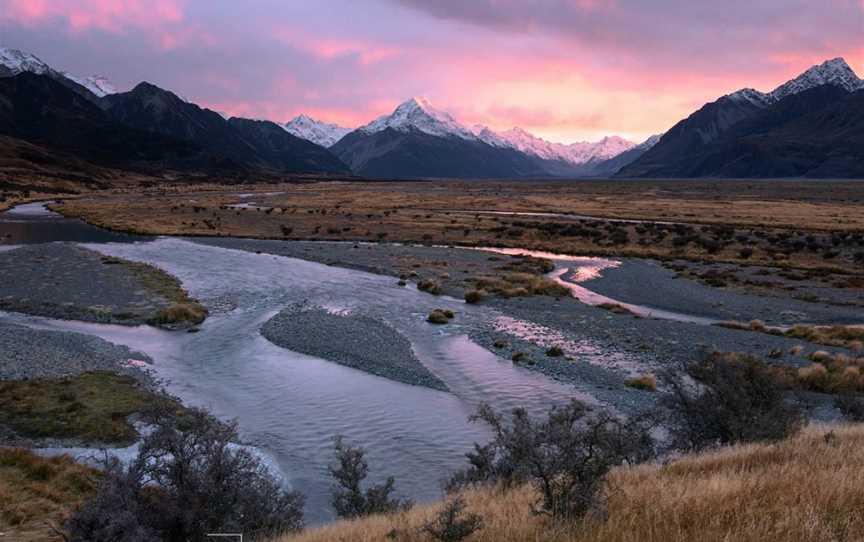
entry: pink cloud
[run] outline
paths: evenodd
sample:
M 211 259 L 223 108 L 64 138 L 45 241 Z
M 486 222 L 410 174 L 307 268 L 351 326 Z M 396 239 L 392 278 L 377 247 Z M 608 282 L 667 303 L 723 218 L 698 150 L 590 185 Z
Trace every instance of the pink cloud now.
M 74 33 L 94 29 L 117 33 L 128 27 L 147 28 L 166 23 L 178 23 L 184 20 L 183 0 L 81 0 L 77 1 L 61 0 L 6 0 L 0 20 L 30 26 L 60 20 Z
M 367 66 L 399 57 L 402 53 L 403 48 L 378 43 L 368 40 L 346 38 L 324 37 L 293 28 L 279 27 L 273 33 L 277 40 L 287 45 L 309 53 L 320 59 L 331 60 L 346 57 L 357 57 L 361 65 Z

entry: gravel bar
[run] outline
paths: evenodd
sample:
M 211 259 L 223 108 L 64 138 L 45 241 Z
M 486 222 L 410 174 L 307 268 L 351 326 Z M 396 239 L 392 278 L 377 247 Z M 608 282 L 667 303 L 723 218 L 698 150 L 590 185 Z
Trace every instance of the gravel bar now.
M 399 382 L 447 391 L 446 385 L 422 365 L 412 350 L 411 343 L 386 323 L 363 315 L 333 313 L 318 307 L 293 306 L 283 310 L 264 324 L 261 331 L 263 336 L 278 346 L 300 353 L 317 357 Z
M 132 351 L 126 347 L 113 344 L 97 337 L 73 332 L 41 330 L 20 325 L 0 322 L 0 380 L 10 380 L 65 377 L 93 371 L 109 371 L 132 376 L 148 382 L 150 378 L 144 370 L 128 362 L 132 360 L 149 363 L 150 359 L 144 354 Z

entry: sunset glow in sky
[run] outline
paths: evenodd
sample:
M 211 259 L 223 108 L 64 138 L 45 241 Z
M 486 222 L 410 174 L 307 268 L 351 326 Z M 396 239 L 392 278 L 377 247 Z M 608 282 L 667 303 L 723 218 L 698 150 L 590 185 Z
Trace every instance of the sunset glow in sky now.
M 481 123 L 501 130 L 517 125 L 550 140 L 568 142 L 617 134 L 637 140 L 665 130 L 704 103 L 745 86 L 767 91 L 820 61 L 842 55 L 859 75 L 864 75 L 864 0 L 555 0 L 0 0 L 0 45 L 34 53 L 55 68 L 82 75 L 103 74 L 124 90 L 144 79 L 174 91 L 192 101 L 229 114 L 284 122 L 301 113 L 354 128 L 388 112 L 410 96 L 422 95 L 466 124 Z

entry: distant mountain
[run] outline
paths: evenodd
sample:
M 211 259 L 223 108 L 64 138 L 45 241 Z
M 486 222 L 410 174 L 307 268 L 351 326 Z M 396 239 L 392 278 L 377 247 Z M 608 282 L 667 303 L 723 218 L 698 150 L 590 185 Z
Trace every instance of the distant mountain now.
M 106 95 L 115 93 L 117 91 L 108 80 L 101 76 L 79 77 L 69 73 L 56 70 L 51 67 L 34 55 L 14 49 L 0 47 L 0 77 L 11 77 L 25 72 L 40 75 L 45 75 L 63 84 L 72 90 L 89 98 L 100 98 Z
M 352 130 L 335 124 L 322 122 L 305 115 L 299 115 L 284 125 L 284 129 L 289 133 L 295 136 L 312 142 L 323 147 L 328 148 L 333 145 Z
M 278 125 L 272 122 L 239 118 L 234 117 L 229 120 L 229 124 L 238 131 L 245 141 L 251 143 L 261 157 L 270 165 L 281 171 L 313 171 L 344 174 L 350 172 L 349 168 L 336 156 L 321 146 L 302 138 L 294 136 Z
M 495 132 L 485 126 L 475 126 L 472 131 L 482 140 L 493 146 L 511 148 L 527 154 L 547 160 L 566 162 L 578 166 L 593 162 L 607 160 L 635 147 L 635 143 L 626 140 L 617 136 L 605 137 L 597 142 L 580 142 L 569 144 L 553 143 L 533 135 L 518 127 L 502 132 Z
M 330 149 L 358 174 L 377 177 L 425 178 L 432 177 L 477 178 L 510 178 L 531 175 L 545 175 L 534 159 L 518 151 L 495 147 L 485 143 L 445 112 L 437 110 L 424 98 L 412 98 L 398 106 L 391 115 L 383 116 L 345 136 Z
M 858 118 L 857 101 L 846 98 L 864 88 L 864 84 L 842 59 L 834 59 L 812 67 L 798 77 L 767 93 L 745 88 L 706 105 L 670 129 L 651 150 L 620 170 L 618 175 L 624 177 L 753 176 L 757 177 L 826 175 L 829 170 L 832 176 L 853 176 L 854 167 L 845 171 L 836 164 L 851 160 L 852 155 L 828 148 L 812 134 L 819 133 L 835 142 L 831 133 L 826 133 L 823 126 L 815 124 L 807 129 L 807 122 L 817 123 L 820 118 L 816 113 L 826 107 L 848 108 L 849 119 Z M 853 137 L 857 129 L 843 122 L 847 136 Z M 836 143 L 845 149 L 842 141 Z M 765 138 L 780 138 L 771 141 Z
M 651 136 L 643 142 L 619 154 L 604 160 L 594 160 L 584 165 L 582 171 L 582 175 L 588 177 L 609 178 L 617 174 L 623 167 L 628 165 L 640 157 L 653 147 L 659 141 L 662 136 L 661 134 Z
M 106 96 L 100 100 L 100 104 L 111 118 L 117 122 L 137 129 L 160 134 L 179 140 L 188 142 L 222 156 L 247 169 L 264 169 L 276 172 L 346 172 L 345 166 L 325 149 L 312 143 L 303 141 L 289 134 L 274 123 L 238 120 L 232 123 L 218 113 L 186 101 L 175 94 L 143 81 L 131 91 Z
M 576 143 L 569 145 L 548 142 L 518 128 L 498 133 L 484 126 L 466 127 L 444 111 L 437 109 L 426 98 L 413 98 L 401 104 L 389 115 L 383 116 L 343 137 L 331 149 L 357 173 L 364 175 L 406 177 L 516 178 L 521 177 L 571 177 L 584 176 L 593 163 L 604 161 L 634 147 L 633 143 L 617 137 L 608 137 L 596 143 Z

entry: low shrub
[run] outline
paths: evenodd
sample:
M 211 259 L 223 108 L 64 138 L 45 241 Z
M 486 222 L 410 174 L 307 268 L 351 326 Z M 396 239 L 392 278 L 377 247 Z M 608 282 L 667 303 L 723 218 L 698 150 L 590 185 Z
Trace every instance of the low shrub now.
M 786 403 L 776 372 L 758 359 L 744 355 L 715 353 L 708 356 L 703 361 L 690 364 L 683 375 L 668 378 L 672 392 L 665 400 L 666 405 L 671 408 L 673 433 L 679 447 L 693 449 L 743 442 L 779 440 L 797 432 L 801 425 L 801 416 L 798 410 Z
M 469 537 L 483 527 L 483 521 L 479 515 L 471 513 L 465 514 L 465 503 L 461 496 L 448 501 L 433 521 L 428 522 L 423 525 L 422 531 L 431 536 L 435 540 L 443 542 L 459 542 Z
M 346 444 L 341 436 L 334 439 L 334 446 L 336 457 L 336 463 L 329 466 L 329 471 L 337 485 L 333 487 L 332 500 L 332 505 L 338 517 L 351 519 L 371 515 L 401 511 L 409 509 L 413 504 L 410 500 L 399 500 L 391 497 L 395 487 L 395 479 L 389 476 L 383 484 L 372 486 L 363 490 L 362 483 L 368 475 L 368 464 L 365 458 L 365 450 L 361 447 L 353 447 Z
M 524 409 L 514 409 L 508 423 L 487 405 L 482 405 L 471 420 L 484 422 L 490 426 L 494 435 L 493 441 L 485 446 L 476 445 L 468 456 L 470 466 L 454 476 L 449 485 L 450 489 L 484 483 L 499 483 L 507 487 L 526 482 L 530 483 L 541 495 L 535 510 L 561 520 L 578 520 L 593 510 L 599 510 L 605 477 L 613 467 L 623 463 L 633 464 L 644 461 L 653 456 L 653 442 L 649 433 L 651 421 L 646 418 L 622 419 L 603 412 L 594 412 L 576 400 L 565 406 L 552 408 L 543 419 L 532 419 Z

